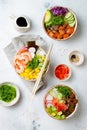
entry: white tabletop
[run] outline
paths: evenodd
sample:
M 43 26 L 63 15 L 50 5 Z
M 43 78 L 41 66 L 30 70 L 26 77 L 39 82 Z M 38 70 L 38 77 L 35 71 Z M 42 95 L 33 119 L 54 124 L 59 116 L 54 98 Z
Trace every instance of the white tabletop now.
M 87 52 L 87 20 L 87 1 L 85 0 L 76 1 L 72 0 L 68 1 L 62 0 L 0 0 L 0 83 L 8 81 L 11 82 L 15 83 L 19 86 L 21 93 L 21 97 L 19 103 L 14 106 L 8 108 L 0 106 L 0 130 L 32 130 L 31 122 L 29 112 L 29 92 L 30 94 L 28 87 L 23 84 L 23 83 L 15 72 L 12 66 L 6 56 L 3 50 L 4 46 L 5 47 L 11 42 L 12 38 L 22 34 L 16 31 L 13 26 L 13 22 L 10 16 L 15 15 L 19 15 L 23 14 L 29 16 L 29 19 L 30 17 L 32 23 L 32 27 L 30 31 L 23 34 L 34 34 L 39 35 L 45 39 L 48 43 L 53 43 L 53 50 L 51 54 L 51 64 L 50 69 L 46 77 L 47 86 L 46 84 L 47 88 L 41 91 L 36 95 L 34 99 L 34 103 L 35 113 L 36 113 L 35 118 L 38 117 L 37 121 L 40 123 L 40 127 L 37 129 L 44 130 L 53 130 L 55 127 L 55 130 L 86 130 L 87 114 L 87 85 L 86 87 L 87 79 L 87 58 L 86 60 Z M 50 2 L 49 6 L 56 5 L 60 5 L 71 8 L 76 14 L 78 19 L 78 27 L 76 32 L 74 36 L 68 40 L 64 41 L 56 41 L 49 38 L 45 33 L 42 26 L 42 21 L 46 8 L 46 4 L 47 6 Z M 78 109 L 73 117 L 64 121 L 58 121 L 53 119 L 48 116 L 44 110 L 43 105 L 43 98 L 46 92 L 51 86 L 55 85 L 58 84 L 65 84 L 71 86 L 76 92 L 78 96 L 79 100 L 79 104 Z M 70 66 L 72 71 L 72 75 L 70 79 L 68 81 L 62 82 L 55 78 L 54 73 L 53 75 L 54 69 L 59 63 L 64 63 L 69 65 Z M 68 60 L 68 55 L 71 50 L 78 50 L 85 54 L 85 61 L 83 65 L 79 67 L 76 67 L 70 64 Z

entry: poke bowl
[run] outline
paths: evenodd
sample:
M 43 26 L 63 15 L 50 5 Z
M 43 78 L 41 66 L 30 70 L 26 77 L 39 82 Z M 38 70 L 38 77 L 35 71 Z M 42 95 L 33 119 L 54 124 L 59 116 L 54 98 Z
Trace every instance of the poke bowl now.
M 70 38 L 75 32 L 77 28 L 77 19 L 75 13 L 70 9 L 65 7 L 59 6 L 55 6 L 47 10 L 44 16 L 43 21 L 43 26 L 46 33 L 50 38 L 57 40 L 65 40 Z
M 26 80 L 33 81 L 37 80 L 39 74 L 44 62 L 46 55 L 46 54 L 45 50 L 40 47 L 41 46 L 36 45 L 35 41 L 27 41 L 26 45 L 21 48 L 14 57 L 13 62 L 14 67 L 16 71 L 20 77 Z M 44 73 L 45 75 L 49 67 L 49 61 L 48 61 L 45 69 L 43 75 L 44 77 Z
M 66 85 L 57 85 L 49 89 L 44 98 L 44 107 L 47 114 L 51 117 L 58 120 L 62 120 L 66 119 L 70 117 L 76 112 L 78 104 L 78 101 L 77 96 L 74 90 Z

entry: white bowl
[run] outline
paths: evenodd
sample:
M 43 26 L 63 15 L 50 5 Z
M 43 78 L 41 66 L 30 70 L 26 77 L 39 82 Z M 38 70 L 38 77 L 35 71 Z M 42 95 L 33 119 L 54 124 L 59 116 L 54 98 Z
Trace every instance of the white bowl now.
M 29 31 L 31 27 L 31 22 L 28 16 L 25 16 L 25 15 L 19 15 L 19 16 L 15 16 L 15 15 L 11 16 L 12 19 L 13 19 L 13 25 L 14 25 L 14 27 L 18 31 L 22 33 Z M 24 21 L 26 22 L 26 27 Z M 25 20 L 23 21 L 23 20 Z M 20 21 L 19 21 L 20 20 Z M 19 21 L 19 22 L 18 22 Z
M 84 61 L 84 55 L 79 51 L 72 51 L 69 55 L 69 59 L 70 63 L 76 66 L 77 66 L 81 65 Z
M 18 86 L 13 83 L 9 82 L 3 82 L 5 83 L 1 83 L 0 86 L 3 85 L 7 84 L 10 85 L 16 89 L 16 96 L 12 101 L 8 103 L 4 101 L 0 100 L 0 105 L 7 107 L 11 106 L 17 103 L 20 97 L 20 92 L 18 87 L 16 87 Z
M 58 7 L 64 8 L 68 9 L 69 12 L 71 12 L 75 20 L 75 25 L 73 26 L 74 30 L 74 32 L 73 30 L 71 34 L 67 33 L 66 29 L 67 30 L 66 28 L 69 28 L 67 26 L 65 27 L 64 28 L 65 34 L 70 35 L 66 37 L 63 36 L 65 35 L 60 35 L 60 39 L 59 37 L 60 31 L 58 31 L 62 29 L 57 29 L 57 31 L 54 29 L 51 28 L 55 25 L 52 25 L 52 27 L 48 27 L 48 29 L 45 25 L 45 20 L 46 12 L 43 19 L 43 26 L 44 30 L 49 37 L 55 40 L 60 40 L 58 41 L 66 40 L 72 37 L 75 33 L 77 29 L 77 24 L 78 24 L 77 20 L 77 16 L 76 15 L 70 8 L 59 6 L 55 6 L 53 7 L 52 7 L 49 9 L 47 10 L 50 10 L 55 7 Z M 63 26 L 63 25 L 58 25 L 59 27 Z M 64 23 L 64 25 L 65 26 L 66 23 Z M 68 26 L 69 24 L 70 23 L 67 23 Z M 65 17 L 65 16 L 64 15 L 64 17 Z M 50 23 L 50 22 L 49 21 L 49 23 Z M 70 25 L 70 27 L 71 27 L 71 26 Z M 49 28 L 50 28 L 50 29 L 49 30 Z M 68 29 L 68 31 L 69 31 L 69 30 Z
M 78 105 L 78 98 L 76 92 L 70 87 L 66 85 L 58 84 L 60 85 L 56 85 L 50 88 L 47 92 L 44 97 L 44 108 L 47 114 L 52 118 L 58 120 L 64 120 L 69 118 L 73 116 L 75 113 L 77 109 Z M 61 85 L 61 88 L 66 87 L 70 89 L 72 93 L 71 95 L 74 94 L 74 96 L 72 97 L 68 97 L 67 100 L 68 105 L 67 103 L 68 109 L 64 111 L 66 112 L 67 110 L 71 113 L 68 114 L 70 115 L 65 116 L 65 118 L 64 119 L 58 118 L 57 119 L 56 115 L 52 115 L 53 112 L 53 114 L 56 113 L 51 111 L 52 113 L 51 114 L 47 111 L 46 110 L 47 107 L 54 106 L 52 103 L 53 101 L 53 99 L 58 99 L 58 101 L 62 101 L 60 104 L 65 103 L 66 101 L 65 99 L 65 102 L 63 102 L 64 98 L 63 100 L 64 97 L 61 97 L 61 99 L 57 97 L 52 96 L 55 94 L 51 95 L 53 94 L 51 93 L 52 91 L 50 93 L 50 90 L 55 89 L 58 87 L 60 87 Z M 70 112 L 70 107 L 73 105 L 76 105 L 73 107 L 76 107 L 72 109 L 74 110 Z M 58 90 L 55 90 L 54 93 L 57 94 L 56 91 Z M 56 104 L 55 103 L 56 106 L 55 107 L 58 105 Z
M 35 78 L 28 79 L 24 76 L 19 75 L 22 73 L 18 73 L 16 69 L 14 64 L 15 62 L 15 58 L 14 56 L 13 63 L 14 67 L 19 76 L 25 80 L 30 81 L 36 81 L 36 78 Z M 45 50 L 38 46 L 37 53 L 36 51 L 35 55 L 38 54 L 43 56 L 47 55 L 46 54 Z M 48 61 L 46 69 L 43 74 L 43 78 L 47 72 L 48 72 L 50 63 L 49 58 Z M 16 54 L 15 56 L 17 56 L 19 51 L 22 49 L 20 49 Z M 24 69 L 27 68 L 26 66 Z M 31 74 L 33 74 L 32 72 Z M 24 47 L 25 49 L 25 46 Z M 40 67 L 40 69 L 41 69 L 41 68 Z M 32 70 L 33 72 L 33 69 Z M 28 71 L 28 73 L 29 73 L 29 72 Z M 39 73 L 38 72 L 38 74 L 39 74 Z M 28 76 L 29 76 L 29 75 L 28 74 Z

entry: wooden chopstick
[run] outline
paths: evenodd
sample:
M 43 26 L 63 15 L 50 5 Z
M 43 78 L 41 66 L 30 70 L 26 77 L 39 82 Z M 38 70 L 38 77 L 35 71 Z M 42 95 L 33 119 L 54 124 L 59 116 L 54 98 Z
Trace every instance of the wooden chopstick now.
M 53 44 L 51 44 L 47 54 L 43 65 L 39 74 L 37 81 L 36 81 L 31 94 L 31 99 L 33 99 L 38 88 L 38 86 L 40 82 L 44 71 L 49 57 L 53 46 Z

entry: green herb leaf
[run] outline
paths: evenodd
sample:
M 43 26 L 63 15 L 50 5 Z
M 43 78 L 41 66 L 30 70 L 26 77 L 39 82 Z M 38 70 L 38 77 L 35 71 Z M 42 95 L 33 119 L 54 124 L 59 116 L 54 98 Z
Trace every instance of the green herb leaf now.
M 52 21 L 52 24 L 55 25 L 62 25 L 64 22 L 64 16 L 58 15 L 60 16 L 55 16 Z
M 72 93 L 71 89 L 66 86 L 58 86 L 57 89 L 60 93 L 63 93 L 61 94 L 67 98 L 69 98 Z
M 29 62 L 27 67 L 33 69 L 37 68 L 40 62 L 39 63 L 39 59 L 37 55 L 35 55 L 33 59 L 31 59 L 33 60 Z
M 49 22 L 45 23 L 45 25 L 46 27 L 50 27 L 56 25 L 63 25 L 65 21 L 64 20 L 64 16 L 59 15 L 57 16 L 52 16 L 51 20 Z

